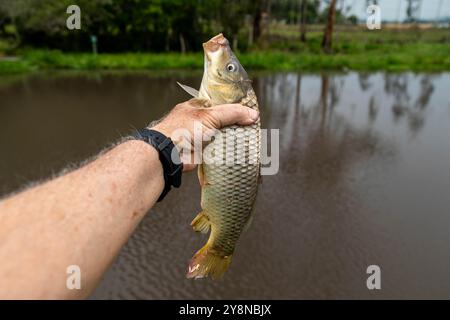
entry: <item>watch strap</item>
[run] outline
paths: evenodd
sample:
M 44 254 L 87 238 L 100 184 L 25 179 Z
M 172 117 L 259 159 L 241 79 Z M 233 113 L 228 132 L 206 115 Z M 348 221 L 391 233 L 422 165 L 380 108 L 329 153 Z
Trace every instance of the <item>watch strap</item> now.
M 153 146 L 158 152 L 160 161 L 162 165 L 163 169 L 164 182 L 165 182 L 164 188 L 160 196 L 157 201 L 159 202 L 163 200 L 163 199 L 171 189 L 172 186 L 176 188 L 180 187 L 183 167 L 178 151 L 171 139 L 160 132 L 155 130 L 144 128 L 136 132 L 133 135 L 136 139 L 144 141 Z

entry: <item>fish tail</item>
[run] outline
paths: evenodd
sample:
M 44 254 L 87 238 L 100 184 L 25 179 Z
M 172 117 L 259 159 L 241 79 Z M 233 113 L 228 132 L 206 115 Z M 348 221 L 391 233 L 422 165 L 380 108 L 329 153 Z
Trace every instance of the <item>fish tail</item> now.
M 198 251 L 193 257 L 190 262 L 189 267 L 187 274 L 187 278 L 199 278 L 210 277 L 213 279 L 221 279 L 228 268 L 231 261 L 232 255 L 225 255 L 221 254 L 210 248 L 208 243 Z

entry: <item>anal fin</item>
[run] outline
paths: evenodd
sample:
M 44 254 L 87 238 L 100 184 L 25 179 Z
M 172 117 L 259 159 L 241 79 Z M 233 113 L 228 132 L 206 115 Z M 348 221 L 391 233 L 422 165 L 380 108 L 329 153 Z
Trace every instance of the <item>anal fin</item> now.
M 210 223 L 209 219 L 205 213 L 203 212 L 205 211 L 201 211 L 193 220 L 191 223 L 191 227 L 192 226 L 194 231 L 203 233 L 207 233 L 209 231 L 210 227 Z

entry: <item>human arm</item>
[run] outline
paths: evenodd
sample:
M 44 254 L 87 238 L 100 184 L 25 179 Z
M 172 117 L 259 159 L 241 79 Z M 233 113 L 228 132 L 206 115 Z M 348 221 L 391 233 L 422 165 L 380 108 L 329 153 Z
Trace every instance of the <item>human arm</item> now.
M 42 299 L 53 298 L 58 299 L 87 297 L 99 282 L 101 277 L 132 233 L 145 214 L 155 203 L 162 191 L 164 184 L 162 167 L 155 149 L 142 141 L 130 140 L 119 144 L 87 164 L 69 173 L 10 197 L 0 202 L 0 298 L 27 298 Z M 153 127 L 169 137 L 176 128 L 184 127 L 192 132 L 192 122 L 196 120 L 202 122 L 206 129 L 218 128 L 235 123 L 244 125 L 253 123 L 257 117 L 250 109 L 237 105 L 227 105 L 204 109 L 191 102 L 178 105 L 166 118 Z M 69 290 L 66 286 L 67 268 L 71 265 L 78 265 L 81 271 L 81 290 Z M 192 165 L 186 164 L 186 169 L 193 169 Z

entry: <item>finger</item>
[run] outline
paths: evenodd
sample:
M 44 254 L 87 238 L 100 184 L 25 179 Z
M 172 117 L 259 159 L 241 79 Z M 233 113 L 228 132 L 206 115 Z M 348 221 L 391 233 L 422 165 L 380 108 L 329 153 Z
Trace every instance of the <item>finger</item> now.
M 193 170 L 198 166 L 195 164 L 184 164 L 183 167 L 183 172 L 188 172 Z
M 245 125 L 249 125 L 254 123 L 259 117 L 259 112 L 257 111 L 239 104 L 225 104 L 212 107 L 208 109 L 211 115 L 220 128 L 230 125 L 234 124 Z

